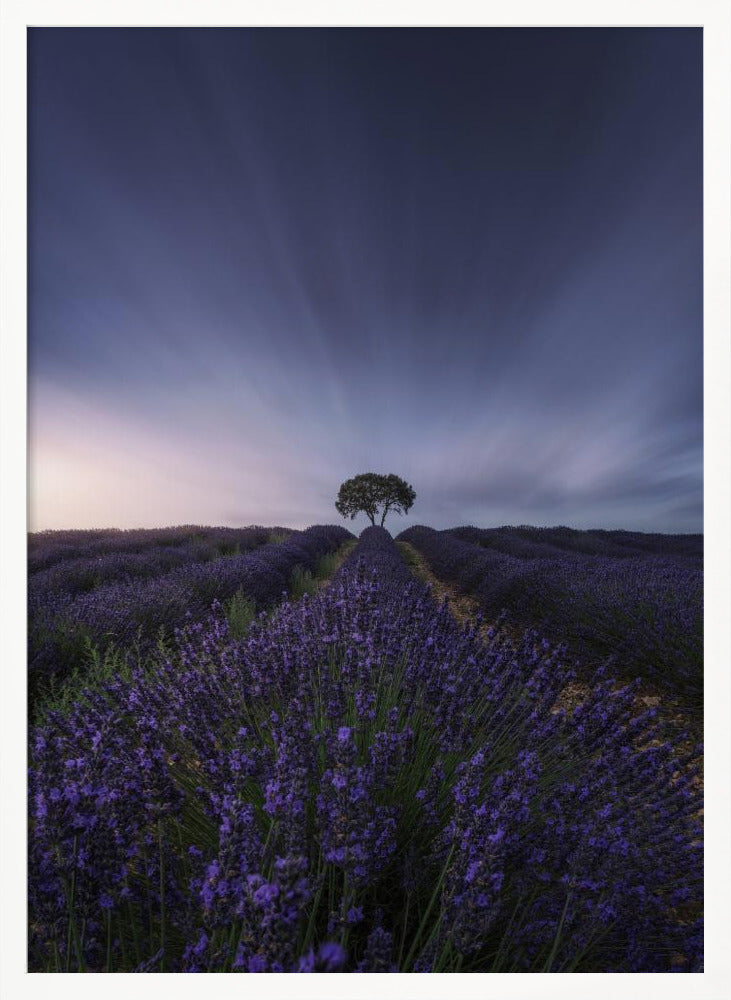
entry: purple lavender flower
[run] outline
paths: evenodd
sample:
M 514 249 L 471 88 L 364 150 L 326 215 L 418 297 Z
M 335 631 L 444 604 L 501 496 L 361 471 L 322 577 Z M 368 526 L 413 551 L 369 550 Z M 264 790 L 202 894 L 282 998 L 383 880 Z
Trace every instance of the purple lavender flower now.
M 482 640 L 473 628 L 461 628 L 410 574 L 387 531 L 369 529 L 325 590 L 254 620 L 244 639 L 234 638 L 219 606 L 182 626 L 171 645 L 87 690 L 82 699 L 50 711 L 29 739 L 29 852 L 30 968 L 51 970 L 278 971 L 483 971 L 516 970 L 696 971 L 702 967 L 702 837 L 697 762 L 702 748 L 670 737 L 655 710 L 637 712 L 636 688 L 599 673 L 580 703 L 565 709 L 559 697 L 574 676 L 562 653 L 533 630 L 517 638 L 498 626 Z

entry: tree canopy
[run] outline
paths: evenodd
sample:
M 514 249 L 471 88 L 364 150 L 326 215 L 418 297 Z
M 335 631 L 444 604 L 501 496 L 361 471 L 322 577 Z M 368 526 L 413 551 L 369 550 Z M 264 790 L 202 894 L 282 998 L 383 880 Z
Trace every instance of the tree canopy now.
M 380 510 L 380 525 L 383 526 L 387 514 L 392 510 L 400 514 L 406 514 L 413 504 L 416 497 L 415 491 L 408 483 L 394 474 L 382 475 L 371 473 L 366 473 L 355 476 L 341 484 L 335 504 L 336 509 L 344 517 L 353 519 L 360 512 L 364 512 L 374 526 Z

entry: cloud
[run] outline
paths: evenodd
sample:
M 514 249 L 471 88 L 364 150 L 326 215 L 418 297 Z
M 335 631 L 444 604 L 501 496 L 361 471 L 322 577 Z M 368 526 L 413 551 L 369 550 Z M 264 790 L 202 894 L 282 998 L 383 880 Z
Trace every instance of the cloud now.
M 295 526 L 334 518 L 332 501 L 342 480 L 367 469 L 404 475 L 418 491 L 413 516 L 442 527 L 467 518 L 480 523 L 563 520 L 687 531 L 700 526 L 702 435 L 702 213 L 699 31 L 539 32 L 402 33 L 62 31 L 35 28 L 30 35 L 30 366 L 32 523 L 37 526 L 201 520 L 274 520 Z

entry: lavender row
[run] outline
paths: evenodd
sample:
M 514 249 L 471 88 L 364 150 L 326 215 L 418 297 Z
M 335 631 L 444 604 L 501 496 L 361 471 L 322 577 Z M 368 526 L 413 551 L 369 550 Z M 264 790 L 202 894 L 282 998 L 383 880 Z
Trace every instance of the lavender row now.
M 529 539 L 525 537 L 516 530 L 507 528 L 487 529 L 481 529 L 470 526 L 450 529 L 447 533 L 464 542 L 519 559 L 552 559 L 559 558 L 567 553 L 557 545 Z
M 31 575 L 68 560 L 95 559 L 109 555 L 113 556 L 148 553 L 152 550 L 167 547 L 176 549 L 196 542 L 222 554 L 234 553 L 241 536 L 246 538 L 249 533 L 287 535 L 291 529 L 279 528 L 265 528 L 257 526 L 242 529 L 223 527 L 205 527 L 188 525 L 156 529 L 141 529 L 123 530 L 115 529 L 52 531 L 30 534 L 28 538 L 28 568 Z
M 231 529 L 224 535 L 217 533 L 204 538 L 193 536 L 183 545 L 156 545 L 139 552 L 116 551 L 101 555 L 64 559 L 46 569 L 37 571 L 30 576 L 28 585 L 29 614 L 52 593 L 64 592 L 72 596 L 89 591 L 108 583 L 138 579 L 150 579 L 190 563 L 211 561 L 225 556 L 242 554 L 271 541 L 273 529 L 255 527 L 242 529 Z
M 589 555 L 617 558 L 633 558 L 654 556 L 702 561 L 703 555 L 703 535 L 668 535 L 595 529 L 582 531 L 566 527 L 546 528 L 526 526 L 485 529 L 468 526 L 449 529 L 449 533 L 463 541 L 499 551 L 520 558 L 556 558 L 573 554 L 579 558 Z
M 397 592 L 401 588 L 415 589 L 414 578 L 399 552 L 389 532 L 381 528 L 366 528 L 360 535 L 357 546 L 353 548 L 348 557 L 333 578 L 334 581 L 351 577 L 355 567 L 359 566 L 378 576 L 381 589 L 388 587 Z
M 101 649 L 113 644 L 124 648 L 138 641 L 144 646 L 154 641 L 162 629 L 170 633 L 190 618 L 204 617 L 214 600 L 225 601 L 241 590 L 258 611 L 277 602 L 288 588 L 293 567 L 298 566 L 314 571 L 319 559 L 335 550 L 353 535 L 341 526 L 315 526 L 300 532 L 293 532 L 281 543 L 266 544 L 252 551 L 203 563 L 190 563 L 154 578 L 114 582 L 75 596 L 65 593 L 47 593 L 31 608 L 29 634 L 29 667 L 32 690 L 37 683 L 46 684 L 51 677 L 59 677 L 85 662 L 89 642 Z
M 612 656 L 617 671 L 628 677 L 642 676 L 682 697 L 689 706 L 700 708 L 703 689 L 703 583 L 701 566 L 687 560 L 654 556 L 618 559 L 569 553 L 560 557 L 525 559 L 463 542 L 453 534 L 419 526 L 408 529 L 397 537 L 413 545 L 426 559 L 434 574 L 477 600 L 485 613 L 493 618 L 504 612 L 519 626 L 535 625 L 554 642 L 566 642 L 573 653 L 590 663 Z
M 572 676 L 557 652 L 531 633 L 517 644 L 499 632 L 480 642 L 433 602 L 425 587 L 408 579 L 384 529 L 370 528 L 329 588 L 254 622 L 245 640 L 233 640 L 223 616 L 187 628 L 176 651 L 113 681 L 30 732 L 30 970 L 172 972 L 387 971 L 702 971 L 700 799 L 692 766 L 667 743 L 653 710 L 633 715 L 633 691 L 599 678 L 587 701 L 570 711 L 557 711 L 557 698 Z

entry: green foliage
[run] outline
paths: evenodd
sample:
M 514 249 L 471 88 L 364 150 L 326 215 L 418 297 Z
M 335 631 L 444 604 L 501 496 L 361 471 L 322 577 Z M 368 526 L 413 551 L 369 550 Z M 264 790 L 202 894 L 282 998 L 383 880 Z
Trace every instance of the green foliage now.
M 218 555 L 222 557 L 237 555 L 241 554 L 241 547 L 239 542 L 220 542 L 216 548 Z
M 76 703 L 83 702 L 88 692 L 100 690 L 106 682 L 118 677 L 129 679 L 130 667 L 122 651 L 113 646 L 108 647 L 102 655 L 98 648 L 86 639 L 84 661 L 75 668 L 70 675 L 60 682 L 52 678 L 33 706 L 33 724 L 42 725 L 49 712 L 59 712 L 64 715 Z
M 41 646 L 48 641 L 52 641 L 57 661 L 73 673 L 83 674 L 89 659 L 89 651 L 92 647 L 87 631 L 83 628 L 71 623 L 62 622 L 50 629 L 30 628 L 30 648 Z M 37 705 L 49 698 L 57 697 L 63 682 L 58 680 L 54 673 L 41 670 L 28 672 L 28 701 L 29 711 L 32 716 Z
M 380 510 L 380 525 L 383 526 L 387 514 L 392 510 L 405 515 L 413 505 L 416 495 L 412 487 L 402 479 L 394 474 L 382 475 L 366 472 L 346 481 L 341 484 L 335 506 L 339 513 L 344 517 L 353 519 L 360 512 L 364 512 L 374 526 Z
M 420 567 L 419 561 L 413 548 L 407 543 L 396 541 L 396 544 L 399 551 L 404 560 L 411 570 L 418 576 Z
M 314 594 L 317 589 L 317 582 L 310 571 L 299 565 L 292 570 L 290 584 L 290 597 L 294 600 L 298 600 L 306 594 Z
M 246 634 L 250 624 L 254 618 L 256 613 L 255 603 L 246 596 L 243 588 L 239 588 L 232 598 L 225 604 L 225 610 L 231 633 L 236 638 L 243 638 Z
M 330 553 L 322 556 L 318 562 L 315 573 L 316 579 L 321 580 L 325 580 L 332 576 L 338 566 L 341 559 L 341 552 L 339 551 L 334 553 Z
M 269 544 L 280 544 L 287 540 L 289 534 L 285 532 L 272 532 L 269 536 Z
M 318 584 L 329 579 L 334 573 L 347 554 L 356 545 L 356 539 L 344 543 L 338 551 L 324 555 L 318 560 L 314 574 L 300 566 L 294 568 L 291 575 L 290 590 L 290 599 L 297 600 L 307 594 L 314 594 L 318 588 Z

